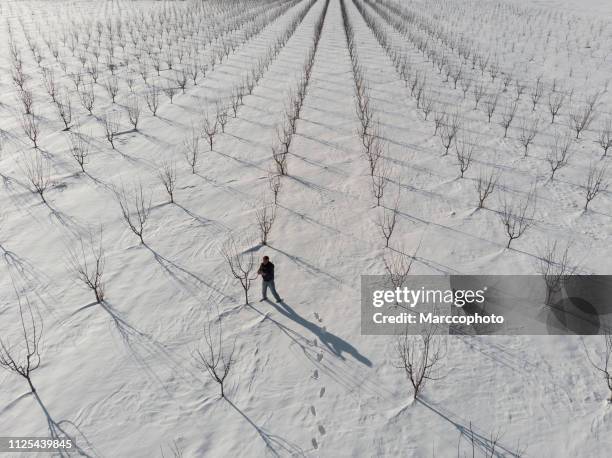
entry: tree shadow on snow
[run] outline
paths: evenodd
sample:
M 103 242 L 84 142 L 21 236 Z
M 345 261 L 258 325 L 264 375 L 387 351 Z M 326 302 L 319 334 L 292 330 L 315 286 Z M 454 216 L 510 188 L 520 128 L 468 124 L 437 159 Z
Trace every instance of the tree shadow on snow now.
M 520 456 L 520 452 L 514 451 L 500 444 L 499 437 L 501 436 L 492 434 L 488 438 L 484 433 L 475 431 L 473 426 L 468 422 L 459 418 L 450 411 L 445 412 L 438 406 L 434 406 L 420 397 L 417 397 L 416 401 L 450 423 L 457 429 L 461 436 L 471 443 L 473 441 L 475 448 L 480 450 L 487 456 L 499 458 L 514 457 Z M 450 418 L 454 416 L 456 419 Z
M 241 410 L 229 399 L 225 398 L 231 407 L 237 412 L 254 428 L 269 450 L 276 456 L 283 456 L 287 455 L 292 456 L 305 456 L 304 451 L 298 446 L 280 437 L 270 433 L 257 425 Z

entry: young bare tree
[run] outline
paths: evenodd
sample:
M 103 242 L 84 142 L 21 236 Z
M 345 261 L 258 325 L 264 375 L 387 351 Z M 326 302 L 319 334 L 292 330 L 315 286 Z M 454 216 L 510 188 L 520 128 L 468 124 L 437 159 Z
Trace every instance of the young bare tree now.
M 549 94 L 548 101 L 548 105 L 549 111 L 551 115 L 551 123 L 554 123 L 555 119 L 556 118 L 564 103 L 565 99 L 565 93 L 561 92 L 556 92 L 554 91 Z
M 528 195 L 525 199 L 510 201 L 505 194 L 501 203 L 502 207 L 499 213 L 499 216 L 508 237 L 508 242 L 506 247 L 510 248 L 511 242 L 516 239 L 522 236 L 527 229 L 533 225 L 533 216 L 535 212 L 535 188 Z
M 282 183 L 279 175 L 272 170 L 268 170 L 268 181 L 269 187 L 274 197 L 274 205 L 278 205 L 278 196 L 282 187 Z
M 230 346 L 226 345 L 226 341 L 223 332 L 221 316 L 218 313 L 216 319 L 209 321 L 204 328 L 204 348 L 198 349 L 194 351 L 193 355 L 199 367 L 207 372 L 213 381 L 219 384 L 221 398 L 225 398 L 224 386 L 226 378 L 230 373 L 236 361 L 234 356 L 236 343 L 235 338 Z
M 173 99 L 178 91 L 178 88 L 175 86 L 170 82 L 168 82 L 166 86 L 163 89 L 164 94 L 167 96 L 170 101 L 171 105 L 173 103 Z
M 526 118 L 522 120 L 519 136 L 519 140 L 524 148 L 524 157 L 527 157 L 528 153 L 528 149 L 529 145 L 533 142 L 538 132 L 539 124 L 539 118 L 535 118 L 531 119 Z
M 64 130 L 66 131 L 70 129 L 70 125 L 72 121 L 72 106 L 71 99 L 67 91 L 63 91 L 59 96 L 56 96 L 55 104 L 57 108 L 60 117 L 65 126 Z
M 115 149 L 115 145 L 114 140 L 119 131 L 119 113 L 115 112 L 109 112 L 103 116 L 103 123 L 105 131 L 105 136 L 107 140 L 111 145 L 112 148 Z
M 89 154 L 89 144 L 80 133 L 74 132 L 69 135 L 70 147 L 70 153 L 73 158 L 78 164 L 82 172 L 85 172 L 85 165 L 87 161 Z
M 569 277 L 575 272 L 577 267 L 572 265 L 569 254 L 571 243 L 566 244 L 563 248 L 557 241 L 552 242 L 548 241 L 545 247 L 539 254 L 538 262 L 539 260 L 538 270 L 545 282 L 547 290 L 545 305 L 551 305 L 555 295 L 560 292 Z
M 175 81 L 177 86 L 181 89 L 183 94 L 184 94 L 186 89 L 187 83 L 187 74 L 184 68 L 180 71 L 176 71 L 175 74 Z
M 208 139 L 209 146 L 211 151 L 213 150 L 213 145 L 215 136 L 218 132 L 218 127 L 219 123 L 217 117 L 212 118 L 208 113 L 203 113 L 202 118 L 202 123 L 203 133 Z
M 36 316 L 28 299 L 23 300 L 18 295 L 18 303 L 20 319 L 19 325 L 22 342 L 18 345 L 9 343 L 4 332 L 0 339 L 0 368 L 8 371 L 25 379 L 32 393 L 36 392 L 32 379 L 32 373 L 39 368 L 41 361 L 40 351 L 41 349 L 41 340 L 43 332 L 43 323 L 41 315 Z
M 496 90 L 487 96 L 484 101 L 485 110 L 487 115 L 488 121 L 490 124 L 493 115 L 495 112 L 499 99 L 499 94 L 498 90 Z
M 35 150 L 33 153 L 29 154 L 24 153 L 21 166 L 28 182 L 29 182 L 31 191 L 38 194 L 43 202 L 46 203 L 45 193 L 52 183 L 50 176 L 50 165 L 48 160 Z
M 249 305 L 248 292 L 252 283 L 256 279 L 254 253 L 251 247 L 252 243 L 250 238 L 238 240 L 233 236 L 230 236 L 221 248 L 221 253 L 227 264 L 233 277 L 240 282 L 244 292 L 245 304 Z
M 544 85 L 542 81 L 543 75 L 537 75 L 536 82 L 532 89 L 531 88 L 530 96 L 532 104 L 532 111 L 535 111 L 538 104 L 543 94 L 544 90 Z
M 101 227 L 97 234 L 90 232 L 87 238 L 79 237 L 78 242 L 75 246 L 71 245 L 68 250 L 68 257 L 69 269 L 75 277 L 88 288 L 92 291 L 95 297 L 96 303 L 101 304 L 104 300 L 104 284 L 103 279 L 105 260 L 105 254 L 102 242 L 102 237 L 103 231 Z
M 486 200 L 493 192 L 497 184 L 499 178 L 499 174 L 493 169 L 491 169 L 487 172 L 481 170 L 478 178 L 476 182 L 476 189 L 478 193 L 478 197 L 479 201 L 478 208 L 479 209 L 485 208 L 484 204 Z
M 159 98 L 160 93 L 157 87 L 153 86 L 148 89 L 145 93 L 145 99 L 147 106 L 153 115 L 155 117 L 158 109 L 160 101 Z
M 145 196 L 142 183 L 134 186 L 131 191 L 127 191 L 122 187 L 121 191 L 116 194 L 116 197 L 121 209 L 124 220 L 132 232 L 139 237 L 142 244 L 144 244 L 143 233 L 150 214 L 151 206 L 151 196 Z
M 386 250 L 383 256 L 383 260 L 389 280 L 394 289 L 406 286 L 406 280 L 407 280 L 420 245 L 415 250 L 414 254 L 409 256 L 401 245 L 397 250 Z
M 22 128 L 25 134 L 32 143 L 34 148 L 38 150 L 38 140 L 40 133 L 40 126 L 38 117 L 34 113 L 26 114 L 28 113 L 23 113 L 20 120 Z
M 590 164 L 589 170 L 586 183 L 584 187 L 585 191 L 585 202 L 584 211 L 586 212 L 590 203 L 600 192 L 604 191 L 608 188 L 608 184 L 605 181 L 605 176 L 606 170 L 605 166 L 599 167 L 595 164 Z
M 557 130 L 554 134 L 554 141 L 550 145 L 546 156 L 546 160 L 548 163 L 551 170 L 551 181 L 554 181 L 554 177 L 556 172 L 567 165 L 570 153 L 570 149 L 572 145 L 572 139 L 570 135 L 561 135 Z
M 77 91 L 82 105 L 88 112 L 91 116 L 93 114 L 93 110 L 95 99 L 95 93 L 92 82 L 88 84 L 83 84 L 81 88 Z
M 129 121 L 132 125 L 135 131 L 139 130 L 138 129 L 138 123 L 140 118 L 141 110 L 140 102 L 138 96 L 132 95 L 128 100 L 126 107 L 127 112 Z
M 115 103 L 115 97 L 116 99 L 118 92 L 119 94 L 119 81 L 116 76 L 112 76 L 108 78 L 107 78 L 105 82 L 104 83 L 104 88 L 105 88 L 108 95 L 111 99 L 112 102 Z
M 588 359 L 591 364 L 602 376 L 610 393 L 608 400 L 609 403 L 612 403 L 612 335 L 602 335 L 604 342 L 604 349 L 599 361 L 595 362 L 591 357 L 589 352 L 585 344 L 585 350 Z
M 216 118 L 218 123 L 221 127 L 222 134 L 223 133 L 225 133 L 225 127 L 228 121 L 228 109 L 226 106 L 218 104 L 217 102 L 216 109 Z
M 388 248 L 390 240 L 396 226 L 398 213 L 399 199 L 396 199 L 393 208 L 382 207 L 380 211 L 377 215 L 376 225 L 378 226 L 385 240 L 385 247 Z
M 571 128 L 576 132 L 576 140 L 580 137 L 581 132 L 585 130 L 589 127 L 595 116 L 594 105 L 587 103 L 580 108 L 572 110 L 569 115 Z
M 468 135 L 464 135 L 455 142 L 455 149 L 459 167 L 460 171 L 460 178 L 463 178 L 465 173 L 468 169 L 472 162 L 472 158 L 476 148 L 476 144 L 472 138 Z
M 396 367 L 403 370 L 412 388 L 413 398 L 415 401 L 428 382 L 439 380 L 444 377 L 439 374 L 439 367 L 446 355 L 446 340 L 441 336 L 436 334 L 437 326 L 431 325 L 426 327 L 420 335 L 409 335 L 408 325 L 402 336 L 398 337 L 396 344 L 396 353 L 398 360 Z
M 448 119 L 446 123 L 442 125 L 439 130 L 439 136 L 445 151 L 443 155 L 445 156 L 448 155 L 448 152 L 456 138 L 460 130 L 460 126 L 457 112 L 455 113 L 452 118 Z
M 264 202 L 262 206 L 256 210 L 256 220 L 260 231 L 261 241 L 261 245 L 267 245 L 268 237 L 271 231 L 274 222 L 276 218 L 276 210 L 277 206 L 268 204 Z
M 199 156 L 199 145 L 200 137 L 196 129 L 192 126 L 191 134 L 186 137 L 183 142 L 184 147 L 184 151 L 185 157 L 194 175 L 196 172 L 196 168 Z
M 605 157 L 609 148 L 612 147 L 612 118 L 608 118 L 602 124 L 601 128 L 598 134 L 597 142 L 603 150 L 603 154 L 602 157 Z
M 506 138 L 508 130 L 511 124 L 514 119 L 517 109 L 518 103 L 515 101 L 508 103 L 505 107 L 501 115 L 501 119 L 500 124 L 504 129 L 504 138 Z
M 371 177 L 372 191 L 373 195 L 377 202 L 377 206 L 380 206 L 381 199 L 383 198 L 385 189 L 388 183 L 390 175 L 391 170 L 386 161 L 379 161 L 375 173 Z
M 159 178 L 163 185 L 170 198 L 170 203 L 174 203 L 174 192 L 176 185 L 176 167 L 174 162 L 167 162 L 167 161 L 162 164 L 162 166 L 158 174 Z
M 278 174 L 282 176 L 288 174 L 288 159 L 287 159 L 293 136 L 290 126 L 285 123 L 277 127 L 277 138 L 278 144 L 273 146 L 272 147 L 272 155 Z

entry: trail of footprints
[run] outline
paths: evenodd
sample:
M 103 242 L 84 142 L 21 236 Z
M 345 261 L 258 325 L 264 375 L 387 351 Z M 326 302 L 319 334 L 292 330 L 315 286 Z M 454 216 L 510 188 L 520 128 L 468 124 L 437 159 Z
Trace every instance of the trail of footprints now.
M 317 412 L 315 406 L 311 405 L 309 409 L 310 413 L 315 419 L 317 429 L 314 435 L 311 440 L 311 444 L 315 450 L 319 448 L 322 438 L 326 434 L 326 430 L 322 423 L 316 421 Z M 313 380 L 318 381 L 319 379 L 319 373 L 318 369 L 314 369 L 312 376 Z M 323 398 L 325 394 L 326 390 L 325 386 L 321 386 L 319 390 L 319 398 Z M 323 359 L 323 352 L 319 351 L 316 356 L 317 362 L 321 362 Z M 323 321 L 319 314 L 316 312 L 314 312 L 314 316 L 318 323 L 322 323 Z M 318 342 L 316 337 L 313 342 L 314 346 L 318 348 Z M 319 438 L 317 441 L 317 436 Z M 321 328 L 324 330 L 324 327 Z

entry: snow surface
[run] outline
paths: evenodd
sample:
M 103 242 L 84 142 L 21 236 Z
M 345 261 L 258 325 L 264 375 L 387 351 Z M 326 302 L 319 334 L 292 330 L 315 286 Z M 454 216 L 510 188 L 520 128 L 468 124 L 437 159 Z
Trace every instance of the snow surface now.
M 612 412 L 603 380 L 587 361 L 582 340 L 594 351 L 601 348 L 601 338 L 572 336 L 451 337 L 444 378 L 429 385 L 414 404 L 404 375 L 395 367 L 394 338 L 360 335 L 359 275 L 384 273 L 384 242 L 375 223 L 376 213 L 366 163 L 360 150 L 350 61 L 341 20 L 339 0 L 330 1 L 303 111 L 297 130 L 269 246 L 256 248 L 256 256 L 269 255 L 277 268 L 277 287 L 286 304 L 259 302 L 244 307 L 240 286 L 231 278 L 219 250 L 229 231 L 255 232 L 255 211 L 266 188 L 271 148 L 289 91 L 295 87 L 324 0 L 317 1 L 240 110 L 218 137 L 212 152 L 204 147 L 196 174 L 191 174 L 180 148 L 192 122 L 199 122 L 201 107 L 210 107 L 243 77 L 301 6 L 294 7 L 171 103 L 163 96 L 157 118 L 144 109 L 139 131 L 120 134 L 116 152 L 105 140 L 97 118 L 113 107 L 103 87 L 96 87 L 95 116 L 88 116 L 73 94 L 81 132 L 91 135 L 92 151 L 85 175 L 77 172 L 63 127 L 37 73 L 31 84 L 42 123 L 41 150 L 51 160 L 54 185 L 47 193 L 48 206 L 29 190 L 20 163 L 32 150 L 20 127 L 15 89 L 11 80 L 6 21 L 9 17 L 29 69 L 38 71 L 19 27 L 59 17 L 64 21 L 112 11 L 111 2 L 6 2 L 0 23 L 0 126 L 3 139 L 0 197 L 0 336 L 14 338 L 18 331 L 16 290 L 31 302 L 44 318 L 42 365 L 32 375 L 40 398 L 54 422 L 71 421 L 70 430 L 93 457 L 168 457 L 174 440 L 187 456 L 456 456 L 460 433 L 470 427 L 485 439 L 500 431 L 500 447 L 513 451 L 519 443 L 533 457 L 607 457 L 612 449 Z M 399 223 L 391 243 L 411 251 L 422 241 L 413 273 L 535 273 L 537 249 L 548 239 L 571 240 L 581 272 L 610 274 L 612 195 L 606 191 L 582 214 L 582 184 L 589 162 L 599 160 L 595 126 L 587 134 L 567 167 L 548 183 L 544 147 L 553 130 L 547 125 L 528 158 L 523 158 L 515 138 L 502 140 L 498 123 L 489 124 L 482 111 L 470 111 L 471 99 L 462 104 L 468 125 L 480 143 L 477 164 L 460 180 L 454 156 L 443 157 L 431 120 L 425 121 L 390 61 L 351 1 L 346 2 L 390 159 L 403 184 Z M 506 190 L 523 196 L 535 180 L 539 181 L 536 224 L 508 250 L 499 217 L 492 211 L 475 211 L 474 180 L 482 164 L 501 169 Z M 0 436 L 48 435 L 47 418 L 21 378 L 3 370 L 0 374 Z M 195 366 L 191 353 L 201 344 L 204 325 L 217 305 L 221 311 L 226 338 L 236 338 L 236 364 L 229 378 L 228 401 L 219 399 L 217 385 Z M 67 250 L 80 233 L 104 225 L 106 307 L 92 303 L 91 294 L 68 271 Z M 575 90 L 602 87 L 612 70 L 610 57 L 597 69 L 593 59 L 569 61 L 562 51 L 558 56 L 535 56 L 524 76 L 529 82 L 542 72 L 548 82 L 572 68 Z M 138 181 L 152 194 L 153 207 L 143 246 L 126 226 L 112 189 Z M 557 13 L 595 14 L 607 27 L 602 49 L 612 48 L 609 3 L 568 1 L 537 1 L 537 5 Z M 175 159 L 178 172 L 176 204 L 170 204 L 156 175 L 163 160 Z M 428 80 L 448 101 L 462 97 L 433 70 Z M 130 2 L 133 9 L 157 8 L 158 2 Z M 571 33 L 587 33 L 591 21 L 584 18 Z M 599 110 L 609 110 L 610 94 L 605 93 Z M 483 23 L 483 39 L 495 29 Z M 250 298 L 260 298 L 257 281 Z M 461 441 L 461 456 L 468 453 L 467 442 Z M 130 130 L 124 115 L 121 130 Z M 65 75 L 62 84 L 74 87 Z

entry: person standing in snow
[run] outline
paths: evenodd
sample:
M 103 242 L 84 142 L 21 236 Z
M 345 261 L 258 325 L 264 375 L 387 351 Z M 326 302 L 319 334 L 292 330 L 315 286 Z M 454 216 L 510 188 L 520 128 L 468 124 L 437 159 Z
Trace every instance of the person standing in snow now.
M 282 301 L 275 288 L 274 273 L 274 264 L 270 261 L 268 256 L 264 256 L 261 264 L 259 268 L 257 273 L 262 276 L 262 297 L 261 301 L 267 300 L 267 291 L 269 287 L 272 293 L 277 303 Z

